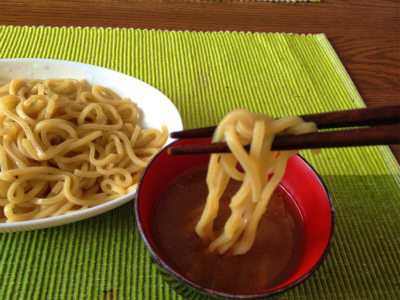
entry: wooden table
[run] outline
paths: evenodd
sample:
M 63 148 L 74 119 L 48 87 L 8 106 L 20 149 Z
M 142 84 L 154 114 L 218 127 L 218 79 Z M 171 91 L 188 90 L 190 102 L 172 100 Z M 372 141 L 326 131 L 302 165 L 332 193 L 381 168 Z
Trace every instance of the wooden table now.
M 367 106 L 373 106 L 400 103 L 400 0 L 323 0 L 319 3 L 282 3 L 255 1 L 203 0 L 172 1 L 166 0 L 87 0 L 83 1 L 73 0 L 2 0 L 0 11 L 0 25 L 27 26 L 50 26 L 113 27 L 143 29 L 206 31 L 282 32 L 300 34 L 325 33 L 348 72 Z M 390 146 L 398 162 L 400 162 L 400 145 Z

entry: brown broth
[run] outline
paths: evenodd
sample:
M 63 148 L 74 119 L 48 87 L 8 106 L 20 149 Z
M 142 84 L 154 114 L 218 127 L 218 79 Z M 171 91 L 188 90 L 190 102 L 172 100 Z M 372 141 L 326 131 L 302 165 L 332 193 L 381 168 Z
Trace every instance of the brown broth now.
M 198 285 L 222 292 L 244 294 L 267 289 L 275 286 L 287 279 L 294 270 L 302 253 L 302 229 L 299 212 L 290 196 L 280 187 L 275 191 L 266 211 L 260 222 L 255 243 L 251 249 L 244 255 L 234 256 L 228 254 L 220 255 L 208 252 L 207 247 L 194 231 L 195 226 L 201 215 L 208 192 L 205 179 L 207 170 L 201 170 L 181 176 L 169 186 L 161 199 L 154 220 L 155 241 L 160 252 L 176 271 Z M 214 228 L 217 233 L 223 226 L 230 214 L 229 202 L 241 183 L 232 180 L 221 199 L 219 212 L 214 224 Z

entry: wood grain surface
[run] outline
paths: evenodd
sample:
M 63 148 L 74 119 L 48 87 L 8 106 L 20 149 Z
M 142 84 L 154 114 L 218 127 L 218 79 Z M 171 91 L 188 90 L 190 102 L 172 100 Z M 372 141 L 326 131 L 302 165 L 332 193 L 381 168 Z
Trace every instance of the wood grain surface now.
M 331 43 L 352 79 L 367 106 L 394 104 L 400 102 L 400 0 L 323 0 L 319 3 L 303 2 L 284 2 L 216 0 L 192 1 L 142 0 L 87 0 L 83 1 L 73 0 L 2 0 L 0 8 L 0 25 L 27 26 L 52 26 L 111 27 L 145 29 L 203 31 L 285 32 L 301 34 L 324 33 Z M 400 162 L 400 145 L 390 146 L 398 162 Z

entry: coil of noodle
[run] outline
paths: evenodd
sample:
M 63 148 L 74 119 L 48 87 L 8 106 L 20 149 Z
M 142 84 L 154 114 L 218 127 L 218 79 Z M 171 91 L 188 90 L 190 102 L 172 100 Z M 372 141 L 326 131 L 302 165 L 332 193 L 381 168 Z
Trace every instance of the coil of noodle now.
M 214 133 L 213 142 L 226 141 L 232 153 L 218 154 L 212 154 L 210 160 L 207 176 L 207 183 L 209 192 L 205 207 L 201 217 L 196 226 L 196 232 L 200 237 L 209 242 L 209 251 L 224 254 L 229 250 L 234 256 L 246 253 L 251 247 L 256 237 L 257 226 L 266 209 L 271 196 L 284 175 L 287 161 L 289 157 L 296 154 L 298 150 L 284 151 L 271 151 L 271 145 L 275 136 L 279 134 L 303 134 L 317 131 L 315 123 L 307 123 L 298 117 L 286 117 L 279 119 L 260 114 L 255 114 L 243 109 L 239 109 L 231 112 L 221 121 Z M 231 214 L 224 227 L 224 232 L 218 237 L 213 232 L 213 223 L 218 213 L 219 201 L 231 178 L 242 182 L 241 186 L 230 202 Z M 246 151 L 243 145 L 250 145 L 250 152 Z M 236 168 L 239 163 L 243 171 Z
M 111 201 L 136 189 L 137 182 L 144 168 L 152 157 L 165 143 L 168 137 L 168 129 L 164 126 L 160 129 L 141 129 L 137 123 L 138 117 L 137 105 L 128 99 L 121 99 L 109 89 L 101 86 L 93 86 L 91 90 L 85 91 L 83 81 L 68 79 L 37 80 L 27 81 L 20 79 L 13 79 L 10 83 L 0 86 L 0 216 L 1 222 L 16 222 L 66 214 Z

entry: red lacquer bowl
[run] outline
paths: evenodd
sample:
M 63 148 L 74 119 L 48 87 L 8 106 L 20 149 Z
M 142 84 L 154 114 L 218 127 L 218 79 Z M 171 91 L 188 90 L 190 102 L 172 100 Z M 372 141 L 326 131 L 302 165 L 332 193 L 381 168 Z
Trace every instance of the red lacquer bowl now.
M 183 296 L 189 299 L 216 298 L 247 299 L 255 299 L 264 298 L 287 291 L 305 280 L 321 265 L 328 253 L 332 242 L 335 223 L 334 218 L 334 208 L 328 192 L 323 182 L 314 169 L 300 156 L 294 156 L 289 159 L 285 175 L 281 182 L 282 187 L 291 195 L 299 209 L 303 219 L 304 246 L 302 256 L 295 270 L 290 277 L 280 284 L 267 290 L 255 291 L 249 294 L 229 294 L 215 291 L 199 286 L 176 272 L 162 256 L 157 247 L 152 236 L 152 222 L 159 199 L 168 185 L 182 174 L 208 165 L 210 155 L 184 155 L 172 156 L 167 153 L 167 147 L 156 155 L 145 170 L 139 183 L 135 200 L 135 211 L 136 219 L 140 233 L 160 272 L 171 287 Z M 206 139 L 185 139 L 174 142 L 171 146 L 210 142 Z

